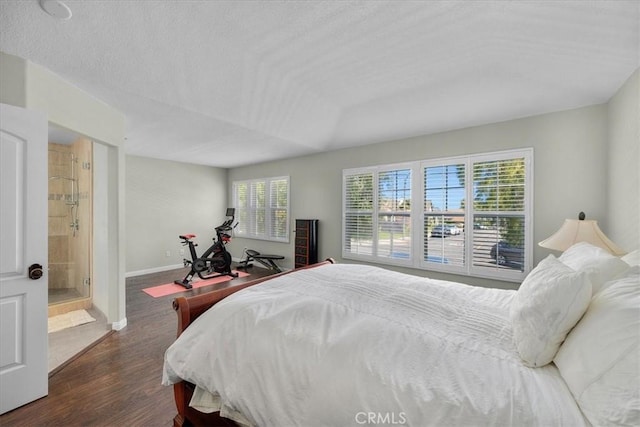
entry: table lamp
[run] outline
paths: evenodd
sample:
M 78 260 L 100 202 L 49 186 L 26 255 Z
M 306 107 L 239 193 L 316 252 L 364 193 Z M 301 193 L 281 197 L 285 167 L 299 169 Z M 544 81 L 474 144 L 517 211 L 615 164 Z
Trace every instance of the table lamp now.
M 566 219 L 560 229 L 551 236 L 544 240 L 539 242 L 539 246 L 550 249 L 560 251 L 565 251 L 574 244 L 580 242 L 587 242 L 591 244 L 602 248 L 617 256 L 624 255 L 625 251 L 612 242 L 601 230 L 598 225 L 596 220 L 586 220 L 585 212 L 580 212 L 578 219 Z

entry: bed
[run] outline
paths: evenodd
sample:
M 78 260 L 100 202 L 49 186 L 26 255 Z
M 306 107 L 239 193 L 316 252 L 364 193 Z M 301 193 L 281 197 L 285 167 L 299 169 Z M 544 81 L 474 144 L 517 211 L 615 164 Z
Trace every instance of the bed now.
M 640 268 L 589 246 L 577 245 L 558 258 L 550 255 L 531 272 L 518 291 L 484 288 L 414 276 L 366 265 L 324 263 L 189 298 L 178 298 L 173 302 L 178 314 L 178 337 L 165 353 L 162 383 L 173 386 L 178 411 L 173 425 L 321 426 L 380 425 L 442 426 L 447 425 L 640 425 L 639 359 L 640 309 Z

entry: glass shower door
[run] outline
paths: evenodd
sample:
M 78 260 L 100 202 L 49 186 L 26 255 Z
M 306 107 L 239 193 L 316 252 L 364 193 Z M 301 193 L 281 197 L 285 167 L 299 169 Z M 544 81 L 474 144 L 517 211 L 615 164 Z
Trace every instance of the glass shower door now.
M 88 300 L 90 308 L 91 248 L 91 189 L 92 185 L 90 163 L 91 141 L 80 139 L 71 145 L 50 143 L 49 150 L 49 305 L 63 304 L 71 301 Z

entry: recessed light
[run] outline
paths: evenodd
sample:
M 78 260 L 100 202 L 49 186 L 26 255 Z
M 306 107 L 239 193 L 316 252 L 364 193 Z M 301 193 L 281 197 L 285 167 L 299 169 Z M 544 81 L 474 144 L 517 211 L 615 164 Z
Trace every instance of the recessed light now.
M 50 15 L 58 19 L 63 20 L 67 20 L 72 17 L 72 13 L 70 9 L 66 4 L 59 0 L 40 0 L 40 5 L 42 9 Z

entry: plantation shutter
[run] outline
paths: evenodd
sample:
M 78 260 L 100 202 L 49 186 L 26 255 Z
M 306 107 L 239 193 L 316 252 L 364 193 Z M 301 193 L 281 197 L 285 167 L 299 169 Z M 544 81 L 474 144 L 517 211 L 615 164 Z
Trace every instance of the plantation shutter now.
M 249 221 L 248 198 L 248 185 L 244 182 L 239 183 L 234 183 L 234 204 L 236 211 L 236 217 L 238 224 L 234 232 L 240 236 L 244 236 L 248 233 L 249 227 L 248 225 Z
M 270 181 L 270 231 L 272 239 L 279 240 L 288 239 L 288 179 L 284 178 L 280 179 L 275 179 Z
M 472 214 L 474 226 L 473 253 L 473 267 L 481 269 L 516 270 L 522 272 L 525 268 L 526 205 L 525 192 L 526 177 L 525 170 L 526 163 L 524 158 L 507 159 L 473 163 L 473 207 Z
M 377 241 L 377 256 L 398 259 L 410 260 L 412 252 L 411 225 L 411 190 L 412 173 L 411 169 L 399 169 L 378 172 L 378 218 Z
M 349 169 L 343 170 L 343 233 L 342 256 L 347 259 L 432 270 L 451 273 L 521 282 L 531 269 L 533 256 L 532 241 L 533 149 L 519 149 L 470 155 Z
M 250 204 L 251 208 L 250 235 L 260 237 L 265 236 L 265 229 L 266 225 L 265 221 L 266 213 L 265 186 L 265 181 L 253 181 L 251 184 L 251 200 Z
M 348 254 L 373 255 L 373 221 L 374 193 L 373 181 L 374 177 L 372 172 L 345 175 L 343 179 L 344 209 L 344 232 L 343 253 Z
M 423 245 L 424 262 L 436 264 L 446 264 L 450 266 L 463 267 L 465 263 L 465 199 L 466 195 L 465 184 L 466 163 L 455 163 L 457 164 L 428 166 L 423 169 L 424 186 Z
M 242 237 L 285 242 L 289 242 L 289 176 L 281 177 L 267 178 L 233 182 L 234 202 L 238 224 L 235 232 Z

